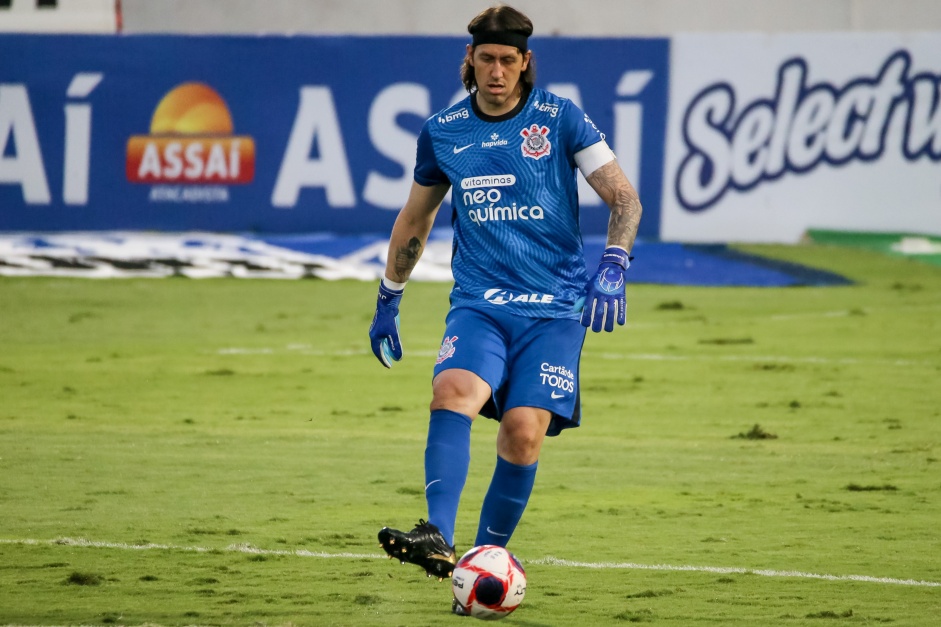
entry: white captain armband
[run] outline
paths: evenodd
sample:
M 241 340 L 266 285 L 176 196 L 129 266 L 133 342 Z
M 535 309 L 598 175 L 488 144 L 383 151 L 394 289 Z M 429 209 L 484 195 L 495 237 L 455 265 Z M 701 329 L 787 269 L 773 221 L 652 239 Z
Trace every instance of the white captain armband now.
M 615 155 L 604 140 L 602 140 L 590 146 L 581 150 L 574 155 L 575 161 L 580 171 L 586 178 L 599 168 L 616 159 Z

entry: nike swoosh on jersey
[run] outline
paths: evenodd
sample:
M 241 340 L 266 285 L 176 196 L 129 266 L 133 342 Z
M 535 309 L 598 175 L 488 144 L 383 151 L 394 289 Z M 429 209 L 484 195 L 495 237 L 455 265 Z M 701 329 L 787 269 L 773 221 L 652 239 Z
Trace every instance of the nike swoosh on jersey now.
M 453 146 L 453 152 L 454 154 L 458 154 L 463 151 L 473 146 L 474 145 L 473 143 L 462 147 Z
M 551 392 L 550 396 L 552 399 L 556 399 L 563 398 L 564 394 L 557 393 L 555 391 Z

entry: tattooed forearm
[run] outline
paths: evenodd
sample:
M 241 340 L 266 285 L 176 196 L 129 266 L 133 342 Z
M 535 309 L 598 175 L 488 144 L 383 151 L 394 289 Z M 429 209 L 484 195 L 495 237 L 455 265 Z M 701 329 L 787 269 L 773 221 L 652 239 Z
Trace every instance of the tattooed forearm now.
M 642 208 L 636 191 L 631 186 L 630 193 L 621 194 L 624 198 L 619 202 L 611 206 L 611 214 L 609 219 L 607 237 L 607 245 L 621 246 L 628 251 L 632 250 L 637 234 Z
M 405 246 L 398 247 L 394 252 L 394 264 L 392 269 L 395 276 L 389 277 L 395 280 L 401 282 L 407 281 L 411 273 L 418 261 L 422 253 L 423 247 L 421 240 L 417 237 L 412 237 Z
M 592 187 L 606 203 L 609 207 L 611 213 L 608 226 L 607 245 L 613 245 L 622 247 L 630 252 L 635 241 L 642 212 L 642 207 L 637 192 L 623 173 L 620 167 L 616 161 L 612 161 L 590 174 L 587 180 Z

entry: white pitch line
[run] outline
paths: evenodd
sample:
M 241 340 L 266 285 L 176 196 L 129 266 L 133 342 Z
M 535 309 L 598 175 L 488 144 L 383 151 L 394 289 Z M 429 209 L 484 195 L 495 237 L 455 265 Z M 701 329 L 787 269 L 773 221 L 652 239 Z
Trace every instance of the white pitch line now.
M 931 367 L 937 365 L 933 362 L 902 359 L 831 358 L 814 356 L 796 357 L 784 355 L 684 355 L 649 353 L 623 353 L 597 352 L 586 348 L 584 355 L 607 360 L 668 361 L 717 361 L 740 362 L 770 362 L 849 365 L 874 364 L 881 365 Z M 229 347 L 217 350 L 216 355 L 266 355 L 290 353 L 308 356 L 329 357 L 356 357 L 370 354 L 369 349 L 325 350 L 291 347 L 286 349 Z M 438 355 L 438 350 L 410 350 L 407 354 L 416 357 L 429 357 Z
M 632 563 L 592 563 L 580 562 L 550 557 L 534 560 L 526 560 L 526 564 L 533 564 L 595 569 L 617 569 L 696 572 L 702 572 L 720 574 L 748 574 L 769 577 L 786 577 L 816 579 L 834 581 L 848 581 L 913 586 L 926 587 L 941 587 L 941 582 L 936 582 L 908 579 L 901 579 L 869 576 L 863 575 L 837 575 L 763 569 L 751 569 L 736 567 L 724 567 L 658 564 L 653 565 Z
M 768 577 L 813 579 L 833 581 L 846 581 L 920 587 L 941 587 L 941 582 L 857 575 L 831 575 L 788 570 L 750 569 L 746 568 L 685 565 L 622 563 L 603 562 L 599 563 L 574 561 L 548 556 L 540 559 L 522 560 L 526 565 L 540 565 L 561 567 L 612 570 L 642 570 L 676 572 L 699 572 L 717 574 L 747 574 Z M 21 539 L 0 539 L 0 544 L 37 546 L 42 545 L 116 549 L 123 550 L 164 550 L 202 553 L 223 552 L 264 555 L 308 557 L 326 559 L 387 559 L 387 555 L 346 552 L 331 553 L 301 549 L 287 550 L 260 549 L 249 544 L 233 544 L 221 549 L 205 547 L 150 543 L 146 544 L 131 544 L 115 542 L 95 541 L 82 538 L 61 537 L 51 540 Z
M 607 360 L 677 361 L 779 362 L 788 363 L 828 364 L 847 365 L 876 364 L 898 366 L 923 366 L 928 367 L 936 365 L 931 362 L 900 359 L 894 360 L 882 359 L 828 358 L 811 356 L 803 357 L 794 357 L 779 355 L 676 355 L 629 353 L 595 353 L 591 351 L 586 351 L 586 355 L 594 356 Z
M 339 558 L 354 559 L 383 557 L 377 554 L 333 553 L 310 551 L 302 549 L 290 550 L 276 550 L 260 549 L 249 544 L 234 544 L 224 548 L 217 548 L 150 543 L 144 544 L 132 544 L 89 540 L 82 538 L 73 538 L 63 537 L 50 540 L 20 539 L 0 539 L 0 544 L 29 545 L 54 545 L 93 548 L 105 548 L 136 551 L 151 550 L 164 550 L 203 553 L 220 552 L 233 552 L 249 554 L 276 555 L 327 558 Z

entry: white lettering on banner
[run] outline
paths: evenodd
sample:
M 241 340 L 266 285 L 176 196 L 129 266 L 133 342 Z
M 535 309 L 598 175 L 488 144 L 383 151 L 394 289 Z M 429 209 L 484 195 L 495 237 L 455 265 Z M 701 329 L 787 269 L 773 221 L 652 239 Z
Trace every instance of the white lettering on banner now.
M 425 119 L 430 115 L 430 96 L 427 88 L 417 83 L 398 83 L 384 89 L 375 99 L 370 108 L 368 126 L 370 139 L 379 153 L 393 161 L 401 168 L 402 175 L 394 179 L 374 171 L 368 174 L 363 192 L 363 199 L 373 205 L 386 209 L 400 209 L 412 185 L 416 157 L 415 146 L 418 137 L 398 127 L 395 122 L 399 115 L 406 113 Z
M 603 201 L 587 182 L 584 177 L 580 172 L 576 172 L 577 191 L 579 199 L 580 206 L 603 206 Z M 569 99 L 577 106 L 583 109 L 581 93 L 580 89 L 575 83 L 549 83 L 545 89 L 561 97 Z
M 933 161 L 941 160 L 941 75 L 920 74 L 909 80 L 907 75 L 912 59 L 905 50 L 890 55 L 874 78 L 859 77 L 839 88 L 825 82 L 807 86 L 808 64 L 803 58 L 793 58 L 780 65 L 775 100 L 756 100 L 735 109 L 735 93 L 728 83 L 719 83 L 707 87 L 694 98 L 685 112 L 682 130 L 687 149 L 676 176 L 677 199 L 688 211 L 703 211 L 716 203 L 728 189 L 749 190 L 764 181 L 777 179 L 786 172 L 806 173 L 823 163 L 839 166 L 852 160 L 871 161 L 883 154 L 890 120 L 897 107 L 903 107 L 907 122 L 902 153 L 910 161 L 925 155 Z
M 328 86 L 302 86 L 299 105 L 271 198 L 272 206 L 287 208 L 296 206 L 302 188 L 324 188 L 328 204 L 333 208 L 348 208 L 356 205 L 357 201 L 332 92 Z M 406 113 L 426 118 L 431 108 L 429 89 L 417 83 L 394 83 L 381 91 L 370 106 L 368 124 L 369 136 L 374 148 L 401 168 L 402 175 L 395 178 L 371 169 L 367 174 L 361 198 L 376 207 L 398 211 L 405 201 L 412 183 L 416 136 L 395 124 L 399 115 Z M 650 70 L 625 72 L 617 88 L 618 96 L 631 98 L 615 105 L 615 152 L 631 169 L 635 187 L 639 187 L 639 158 L 642 114 L 638 96 L 652 77 Z M 579 197 L 581 206 L 602 205 L 602 201 L 579 174 Z M 551 90 L 580 104 L 581 92 L 575 83 L 558 83 L 547 86 Z M 441 124 L 468 119 L 471 112 L 464 108 L 434 119 Z M 505 145 L 507 140 L 495 137 L 480 143 L 483 148 Z M 493 187 L 515 184 L 511 183 L 461 184 L 466 189 L 488 185 Z M 528 216 L 542 219 L 542 208 L 533 207 Z M 452 105 L 467 96 L 463 89 L 452 100 Z M 540 103 L 539 109 L 553 116 L 553 108 Z M 486 209 L 480 220 L 490 219 L 491 212 Z M 318 159 L 310 158 L 316 144 Z
M 65 154 L 63 184 L 63 200 L 67 205 L 85 205 L 88 201 L 88 193 L 91 145 L 91 105 L 71 103 L 65 106 L 66 122 Z M 103 73 L 78 73 L 73 78 L 66 92 L 69 98 L 85 98 L 94 90 L 104 77 Z
M 25 204 L 50 205 L 51 196 L 37 131 L 26 85 L 16 84 L 0 84 L 0 142 L 0 175 L 0 184 L 17 184 L 21 187 Z M 91 105 L 70 103 L 64 107 L 65 119 L 65 134 L 62 196 L 65 203 L 71 205 L 85 205 L 88 201 L 88 193 L 91 141 Z M 65 94 L 70 98 L 85 98 L 94 90 L 103 78 L 101 73 L 81 72 L 74 76 Z M 7 140 L 17 148 L 15 156 L 4 156 L 7 152 Z
M 322 86 L 304 86 L 300 92 L 300 102 L 272 195 L 271 204 L 276 207 L 292 207 L 296 205 L 302 187 L 323 187 L 327 201 L 334 208 L 352 208 L 356 203 L 351 176 L 331 90 Z M 311 148 L 316 144 L 319 155 L 317 159 L 310 158 Z
M 201 142 L 185 144 L 179 141 L 167 142 L 162 151 L 156 143 L 146 143 L 136 175 L 141 179 L 148 178 L 159 180 L 176 181 L 181 178 L 188 181 L 194 181 L 204 178 L 209 179 L 214 177 L 221 182 L 239 179 L 240 171 L 240 140 L 234 139 L 229 142 L 228 153 L 222 143 L 212 142 L 205 145 Z M 208 145 L 208 155 L 204 155 L 204 149 Z
M 165 176 L 174 178 L 178 176 L 182 173 L 182 162 L 179 156 L 182 145 L 177 142 L 170 142 L 164 151 L 164 158 L 167 163 L 166 167 L 161 167 L 160 153 L 155 144 L 149 144 L 145 147 L 138 170 L 138 177 L 152 176 L 156 177 Z
M 199 203 L 229 202 L 229 187 L 221 186 L 180 186 L 156 185 L 151 188 L 148 199 L 152 202 Z
M 0 145 L 0 184 L 10 183 L 21 185 L 24 201 L 28 204 L 50 204 L 51 198 L 37 133 L 26 87 L 18 84 L 6 85 L 0 84 L 0 138 L 4 141 Z M 16 148 L 15 156 L 6 156 L 8 141 L 12 141 Z
M 915 159 L 923 155 L 928 155 L 931 160 L 941 160 L 941 75 L 926 74 L 915 75 L 911 89 L 915 99 L 910 110 L 908 122 L 908 133 L 905 146 L 906 156 L 910 159 Z
M 638 98 L 654 77 L 654 73 L 649 70 L 626 71 L 621 77 L 616 88 L 616 93 L 622 100 L 617 101 L 614 107 L 614 121 L 613 148 L 620 166 L 639 194 L 643 194 L 640 179 L 641 145 L 643 122 L 643 105 Z
M 620 99 L 614 103 L 614 123 L 612 148 L 623 170 L 639 194 L 642 194 L 640 176 L 642 126 L 643 122 L 643 105 L 639 98 L 654 76 L 651 70 L 631 70 L 623 73 L 616 87 L 616 94 Z M 571 101 L 584 110 L 580 88 L 574 83 L 552 83 L 547 86 L 548 90 Z M 602 206 L 603 202 L 579 172 L 577 178 L 579 201 L 581 206 Z M 586 116 L 586 122 L 591 123 L 604 140 L 607 136 Z

